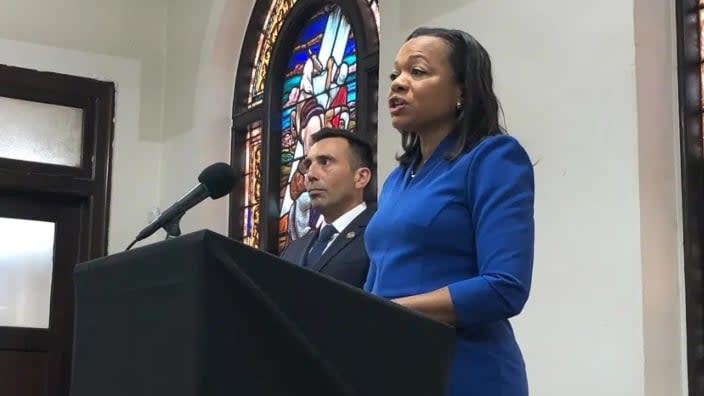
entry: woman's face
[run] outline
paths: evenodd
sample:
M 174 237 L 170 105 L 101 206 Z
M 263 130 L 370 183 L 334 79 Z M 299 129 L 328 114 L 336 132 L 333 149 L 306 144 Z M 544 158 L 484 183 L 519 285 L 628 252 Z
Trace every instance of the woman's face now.
M 449 59 L 449 46 L 446 41 L 440 38 L 431 36 L 419 36 L 411 39 L 404 43 L 397 54 L 391 76 L 392 81 L 389 94 L 389 108 L 393 127 L 401 131 L 423 134 L 442 128 L 450 128 L 454 125 L 456 114 L 456 104 L 461 100 L 462 88 L 454 79 Z

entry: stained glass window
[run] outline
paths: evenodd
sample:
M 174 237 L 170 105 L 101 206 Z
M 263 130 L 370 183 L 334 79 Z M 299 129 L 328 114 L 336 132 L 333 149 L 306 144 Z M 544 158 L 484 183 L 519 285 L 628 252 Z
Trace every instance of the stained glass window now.
M 324 126 L 342 128 L 357 131 L 360 120 L 373 115 L 358 114 L 358 95 L 362 92 L 370 103 L 375 103 L 378 56 L 379 13 L 377 0 L 356 0 L 356 4 L 362 4 L 356 11 L 366 23 L 362 30 L 353 29 L 348 16 L 340 6 L 341 1 L 333 1 L 317 9 L 308 6 L 314 0 L 270 0 L 256 3 L 252 18 L 261 25 L 251 22 L 245 40 L 242 57 L 250 56 L 251 63 L 241 61 L 235 87 L 246 83 L 247 91 L 236 97 L 233 119 L 233 163 L 239 164 L 244 180 L 240 198 L 231 201 L 230 233 L 249 245 L 278 253 L 291 240 L 301 237 L 315 228 L 323 220 L 310 205 L 299 165 L 308 148 L 311 136 Z M 279 49 L 287 54 L 287 64 L 279 70 L 271 70 L 277 39 L 283 34 L 296 39 L 292 47 Z M 269 78 L 281 78 L 282 92 L 264 92 Z M 300 23 L 289 23 L 291 9 L 307 5 Z M 352 31 L 364 31 L 367 53 L 359 55 L 357 38 Z M 372 141 L 376 135 L 376 121 L 369 121 L 363 130 Z M 270 139 L 280 139 L 280 155 L 275 155 L 267 148 L 273 145 Z M 365 73 L 367 85 L 360 88 L 358 73 Z M 268 95 L 276 95 L 275 100 L 265 100 Z M 256 40 L 256 46 L 247 46 L 251 40 Z M 278 117 L 271 117 L 272 112 L 278 113 Z
M 256 61 L 252 71 L 250 94 L 248 102 L 250 107 L 260 104 L 263 100 L 264 86 L 266 75 L 271 57 L 271 52 L 275 43 L 286 16 L 297 0 L 279 0 L 272 1 L 264 23 L 264 28 L 259 35 L 257 50 L 255 57 Z
M 259 246 L 259 234 L 257 225 L 259 224 L 261 196 L 261 182 L 262 178 L 261 165 L 261 122 L 257 122 L 248 127 L 245 143 L 245 163 L 244 186 L 244 206 L 242 210 L 243 222 L 243 242 L 251 246 Z
M 349 22 L 338 6 L 328 6 L 313 16 L 304 27 L 297 40 L 285 74 L 282 102 L 282 150 L 281 207 L 279 229 L 279 248 L 285 246 L 289 240 L 299 238 L 316 228 L 321 219 L 319 214 L 310 205 L 310 198 L 304 188 L 303 174 L 298 167 L 308 148 L 311 136 L 324 126 L 355 130 L 356 76 L 356 46 Z

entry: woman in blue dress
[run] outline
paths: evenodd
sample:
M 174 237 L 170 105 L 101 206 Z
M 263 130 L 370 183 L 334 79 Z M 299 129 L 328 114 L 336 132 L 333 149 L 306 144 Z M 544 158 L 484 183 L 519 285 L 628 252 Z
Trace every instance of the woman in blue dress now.
M 390 77 L 392 81 L 388 100 L 393 128 L 401 132 L 404 152 L 398 158 L 399 164 L 386 179 L 379 197 L 378 210 L 366 230 L 365 239 L 371 263 L 365 290 L 455 327 L 457 339 L 448 386 L 450 396 L 524 396 L 528 394 L 527 375 L 521 352 L 508 319 L 520 313 L 528 298 L 532 276 L 534 237 L 534 184 L 533 169 L 528 155 L 516 139 L 507 135 L 499 123 L 499 104 L 494 92 L 490 56 L 472 36 L 463 31 L 437 28 L 419 28 L 410 35 L 397 54 Z

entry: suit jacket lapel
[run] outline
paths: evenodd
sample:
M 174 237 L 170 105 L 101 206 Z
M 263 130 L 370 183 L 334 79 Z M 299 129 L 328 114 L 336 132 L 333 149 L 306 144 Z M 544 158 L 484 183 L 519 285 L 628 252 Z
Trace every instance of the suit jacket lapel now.
M 305 243 L 302 243 L 303 248 L 298 251 L 296 256 L 294 262 L 302 266 L 305 264 L 306 257 L 311 245 L 315 239 L 316 230 L 314 230 L 309 232 L 300 239 Z
M 366 209 L 343 230 L 339 234 L 328 248 L 323 254 L 316 264 L 310 267 L 312 270 L 320 272 L 338 253 L 354 240 L 362 236 L 371 214 L 370 210 Z

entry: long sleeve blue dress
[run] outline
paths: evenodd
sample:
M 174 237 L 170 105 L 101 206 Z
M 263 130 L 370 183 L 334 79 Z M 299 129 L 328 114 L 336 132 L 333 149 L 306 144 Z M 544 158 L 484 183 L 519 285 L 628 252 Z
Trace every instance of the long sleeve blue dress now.
M 523 358 L 508 319 L 521 311 L 528 298 L 532 275 L 534 239 L 534 178 L 532 165 L 526 152 L 515 138 L 505 135 L 488 136 L 469 151 L 450 161 L 442 155 L 454 146 L 456 135 L 449 134 L 413 178 L 410 167 L 399 166 L 387 178 L 380 194 L 377 211 L 365 231 L 365 242 L 371 262 L 364 290 L 388 299 L 425 293 L 448 286 L 457 318 L 456 328 L 457 342 L 449 380 L 449 396 L 528 396 L 527 374 Z

